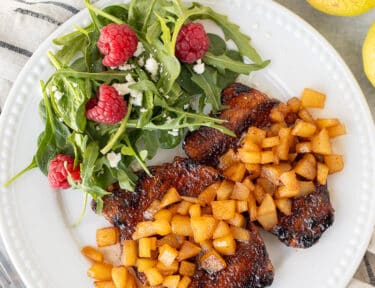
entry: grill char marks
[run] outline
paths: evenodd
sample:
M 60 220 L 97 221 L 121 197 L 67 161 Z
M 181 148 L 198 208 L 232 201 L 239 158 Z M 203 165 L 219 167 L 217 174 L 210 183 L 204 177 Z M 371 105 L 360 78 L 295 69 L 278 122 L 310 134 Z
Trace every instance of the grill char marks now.
M 221 155 L 225 153 L 229 148 L 238 147 L 240 135 L 250 126 L 263 127 L 270 125 L 269 115 L 271 110 L 278 102 L 274 100 L 270 100 L 267 96 L 256 90 L 235 82 L 227 88 L 222 91 L 222 103 L 230 107 L 222 111 L 218 117 L 227 120 L 225 126 L 236 133 L 237 138 L 233 138 L 226 136 L 222 133 L 211 128 L 203 127 L 187 135 L 185 139 L 184 148 L 188 156 L 196 161 L 216 166 Z M 279 224 L 275 226 L 272 232 L 279 237 L 279 239 L 287 245 L 299 248 L 307 248 L 311 246 L 319 240 L 325 230 L 332 225 L 334 219 L 333 215 L 334 211 L 331 205 L 328 191 L 326 186 L 321 186 L 317 185 L 314 193 L 297 199 L 293 199 L 293 208 L 291 216 L 287 216 L 279 212 Z M 293 113 L 289 113 L 285 119 L 288 125 L 293 125 L 298 116 Z
M 227 264 L 227 268 L 213 275 L 209 275 L 202 270 L 198 270 L 196 274 L 193 277 L 189 288 L 208 288 L 215 287 L 238 288 L 267 287 L 272 284 L 274 275 L 273 271 L 273 267 L 270 261 L 263 241 L 260 236 L 257 228 L 253 223 L 249 223 L 247 228 L 250 230 L 251 236 L 250 241 L 246 243 L 237 242 L 237 250 L 235 255 L 231 256 L 225 256 L 224 258 Z
M 264 127 L 270 125 L 269 114 L 272 108 L 278 103 L 276 100 L 270 99 L 264 94 L 254 89 L 238 83 L 234 83 L 222 91 L 222 103 L 229 107 L 218 114 L 218 118 L 229 121 L 222 125 L 233 131 L 237 136 L 237 138 L 228 136 L 214 129 L 207 127 L 203 127 L 193 132 L 188 133 L 183 144 L 184 149 L 189 158 L 207 164 L 216 166 L 221 155 L 227 150 L 236 146 L 240 135 L 250 126 Z
M 208 186 L 222 178 L 218 171 L 211 167 L 196 163 L 189 159 L 185 159 L 176 157 L 173 163 L 169 163 L 149 168 L 154 176 L 142 175 L 139 179 L 134 193 L 122 190 L 115 186 L 113 193 L 104 197 L 104 202 L 103 213 L 106 219 L 121 229 L 122 239 L 130 239 L 137 223 L 144 220 L 144 212 L 155 199 L 160 199 L 169 188 L 174 187 L 178 190 L 181 195 L 196 197 Z M 224 257 L 227 263 L 226 269 L 214 275 L 210 275 L 202 270 L 197 270 L 193 278 L 189 288 L 203 288 L 216 287 L 239 288 L 259 288 L 271 285 L 274 276 L 273 267 L 268 256 L 265 245 L 259 234 L 258 229 L 250 222 L 248 226 L 251 233 L 251 241 L 244 243 L 237 242 L 237 247 L 236 254 L 232 256 Z M 141 272 L 137 275 L 141 281 L 145 284 L 145 277 Z
M 214 168 L 198 164 L 189 159 L 185 159 L 176 157 L 174 163 L 167 163 L 160 166 L 150 167 L 150 171 L 153 176 L 151 177 L 145 174 L 141 174 L 134 192 L 125 191 L 120 189 L 115 189 L 113 193 L 104 197 L 103 214 L 107 220 L 121 229 L 121 233 L 122 239 L 130 239 L 138 222 L 145 221 L 143 214 L 155 199 L 159 199 L 166 193 L 169 188 L 175 187 L 181 196 L 191 196 L 196 197 L 208 186 L 221 179 L 219 172 Z
M 272 233 L 276 235 L 284 243 L 289 246 L 300 248 L 306 248 L 310 247 L 318 241 L 321 236 L 332 224 L 334 220 L 334 210 L 331 205 L 329 197 L 329 193 L 326 185 L 322 185 L 316 184 L 316 191 L 306 196 L 294 199 L 292 205 L 292 215 L 289 216 L 279 213 L 279 223 L 273 228 Z

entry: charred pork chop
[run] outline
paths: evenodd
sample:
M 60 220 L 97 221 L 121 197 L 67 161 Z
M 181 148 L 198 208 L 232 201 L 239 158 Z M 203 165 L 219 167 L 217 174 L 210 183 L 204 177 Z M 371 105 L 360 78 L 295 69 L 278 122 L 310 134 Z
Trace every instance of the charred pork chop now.
M 222 91 L 222 103 L 229 107 L 223 111 L 217 116 L 228 121 L 224 125 L 236 133 L 237 138 L 230 137 L 212 128 L 203 127 L 187 135 L 184 142 L 184 150 L 189 157 L 199 162 L 216 166 L 220 157 L 229 149 L 237 146 L 242 133 L 246 131 L 249 126 L 264 127 L 271 125 L 269 115 L 272 108 L 279 103 L 275 100 L 269 99 L 266 95 L 254 89 L 238 83 L 234 83 Z M 321 186 L 317 185 L 315 193 L 293 200 L 292 215 L 289 216 L 279 213 L 279 224 L 274 227 L 272 231 L 283 242 L 287 245 L 300 248 L 306 248 L 311 246 L 318 241 L 322 234 L 333 222 L 333 215 L 334 211 L 331 205 L 328 191 L 326 186 Z M 297 117 L 291 113 L 287 116 L 286 123 L 293 124 Z
M 279 223 L 273 228 L 272 233 L 278 236 L 280 240 L 289 246 L 301 248 L 306 248 L 310 247 L 318 241 L 324 231 L 328 229 L 328 227 L 332 225 L 334 218 L 334 211 L 330 202 L 328 190 L 326 185 L 322 185 L 316 184 L 316 190 L 312 193 L 303 197 L 294 199 L 292 203 L 292 215 L 288 216 L 282 213 L 279 213 Z
M 246 128 L 252 125 L 259 127 L 265 126 L 269 124 L 269 114 L 271 110 L 278 102 L 269 98 L 264 94 L 256 90 L 243 85 L 235 83 L 222 92 L 222 104 L 231 107 L 222 111 L 218 118 L 229 121 L 222 125 L 233 131 L 237 135 L 237 139 L 224 134 L 217 130 L 207 127 L 202 127 L 194 132 L 188 133 L 183 145 L 185 151 L 189 158 L 210 165 L 216 166 L 221 155 L 229 149 L 236 146 L 240 136 Z
M 103 213 L 107 220 L 120 228 L 122 239 L 130 239 L 135 229 L 137 223 L 145 220 L 144 213 L 153 201 L 162 197 L 169 188 L 174 187 L 178 190 L 181 195 L 186 196 L 196 197 L 208 186 L 221 179 L 222 177 L 217 170 L 211 167 L 199 164 L 189 159 L 185 159 L 177 157 L 173 163 L 167 163 L 160 166 L 151 167 L 150 170 L 153 176 L 142 175 L 138 180 L 135 192 L 130 192 L 114 187 L 113 193 L 104 197 Z M 251 238 L 249 242 L 239 242 L 234 256 L 224 256 L 228 267 L 216 274 L 210 275 L 203 270 L 198 270 L 189 287 L 198 288 L 218 287 L 239 288 L 263 287 L 271 285 L 273 280 L 273 268 L 268 256 L 263 240 L 261 239 L 257 229 L 251 222 L 248 226 L 251 233 Z M 141 280 L 145 278 L 141 275 L 139 275 Z

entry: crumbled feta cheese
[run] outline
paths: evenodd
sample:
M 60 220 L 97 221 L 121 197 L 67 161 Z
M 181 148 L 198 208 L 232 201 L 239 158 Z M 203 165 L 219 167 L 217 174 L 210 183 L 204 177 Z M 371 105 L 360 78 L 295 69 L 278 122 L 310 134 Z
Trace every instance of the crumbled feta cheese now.
M 161 87 L 160 89 L 159 87 L 159 92 L 162 93 L 164 93 L 164 89 Z
M 183 106 L 184 110 L 188 109 L 190 105 L 188 104 L 186 104 Z
M 203 74 L 205 70 L 205 63 L 202 62 L 201 59 L 198 59 L 197 61 L 197 65 L 196 63 L 193 67 L 194 72 L 198 74 Z
M 55 86 L 52 86 L 51 91 L 55 92 L 56 90 L 57 92 L 57 86 L 53 85 Z
M 131 103 L 135 106 L 142 106 L 143 93 L 141 91 L 130 89 Z
M 143 45 L 142 42 L 138 42 L 137 48 L 135 52 L 134 51 L 134 56 L 137 57 L 141 55 L 145 50 Z
M 130 84 L 131 83 L 135 83 L 135 81 L 132 76 L 131 74 L 127 74 L 125 77 L 125 80 Z
M 164 95 L 165 99 L 169 99 L 171 97 L 168 95 Z
M 75 88 L 79 87 L 77 86 L 79 85 L 75 82 L 72 82 L 72 86 Z
M 118 69 L 122 71 L 127 71 L 135 68 L 135 65 L 133 64 L 123 64 L 119 66 Z
M 139 58 L 138 60 L 138 64 L 141 68 L 142 67 L 145 65 L 144 59 L 144 56 L 143 56 Z
M 166 119 L 166 123 L 171 123 L 172 121 L 172 119 L 169 115 Z
M 63 118 L 59 117 L 58 120 L 60 122 L 64 122 Z
M 142 107 L 140 110 L 141 113 L 143 113 L 147 111 L 148 110 Z
M 98 131 L 100 130 L 100 126 L 98 125 L 94 128 Z
M 54 96 L 57 102 L 58 101 L 62 98 L 62 97 L 64 94 L 64 93 L 60 91 L 56 91 L 54 92 Z
M 129 85 L 136 83 L 131 74 L 127 74 L 125 78 L 127 82 L 128 83 L 115 83 L 111 85 L 116 89 L 119 94 L 123 96 L 123 95 L 130 94 L 130 101 L 133 105 L 138 106 L 142 106 L 143 92 L 133 89 L 129 88 Z
M 121 160 L 121 155 L 120 153 L 116 153 L 112 151 L 113 152 L 108 153 L 106 156 L 106 157 L 109 162 L 110 167 L 115 168 L 116 168 L 118 164 Z
M 150 73 L 154 81 L 158 73 L 159 64 L 150 54 L 150 56 L 146 61 L 145 65 L 145 69 Z
M 167 132 L 167 133 L 171 135 L 176 137 L 177 136 L 179 135 L 179 129 L 173 129 Z
M 127 83 L 115 83 L 111 85 L 117 90 L 117 92 L 122 96 L 130 93 L 129 84 Z

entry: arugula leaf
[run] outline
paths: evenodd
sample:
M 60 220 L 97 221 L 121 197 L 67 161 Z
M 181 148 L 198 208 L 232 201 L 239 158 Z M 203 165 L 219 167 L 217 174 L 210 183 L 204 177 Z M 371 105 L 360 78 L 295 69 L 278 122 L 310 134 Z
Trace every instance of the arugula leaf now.
M 56 93 L 64 94 L 60 98 L 54 97 L 50 97 L 53 104 L 55 111 L 64 122 L 68 126 L 75 131 L 80 133 L 85 130 L 86 122 L 86 105 L 87 101 L 91 98 L 91 93 L 87 94 L 86 92 L 91 90 L 90 82 L 80 79 L 72 79 L 65 77 L 61 77 L 61 79 L 56 79 L 56 81 L 50 81 L 50 87 L 57 87 L 57 91 L 50 93 Z M 90 87 L 86 87 L 87 84 Z
M 162 34 L 161 35 L 161 40 L 162 40 L 164 45 L 164 49 L 168 55 L 170 55 L 174 56 L 174 47 L 172 47 L 171 38 L 171 32 L 167 25 L 165 21 L 162 17 L 157 14 L 156 15 L 160 24 Z
M 78 35 L 78 36 L 72 39 L 67 43 L 63 46 L 63 48 L 59 50 L 56 54 L 56 56 L 63 65 L 66 66 L 70 64 L 70 62 L 75 55 L 82 50 L 82 49 L 86 44 L 86 38 L 81 36 L 82 35 Z
M 192 74 L 191 80 L 201 88 L 204 92 L 207 98 L 208 104 L 209 102 L 212 106 L 213 112 L 215 113 L 221 110 L 221 90 L 218 88 L 217 83 L 217 71 L 210 67 L 206 67 L 204 73 L 200 75 L 193 73 Z
M 150 159 L 152 159 L 156 154 L 159 147 L 159 142 L 157 132 L 159 131 L 144 131 L 141 136 L 139 140 L 143 145 L 145 150 L 149 151 L 148 152 L 147 158 Z
M 265 61 L 260 64 L 246 64 L 241 61 L 236 61 L 224 54 L 217 56 L 209 52 L 207 52 L 204 57 L 203 60 L 205 63 L 210 65 L 218 69 L 225 69 L 242 74 L 250 74 L 250 72 L 260 70 L 264 68 L 270 63 L 269 61 Z
M 48 166 L 49 162 L 56 154 L 60 153 L 64 153 L 69 155 L 73 154 L 72 147 L 66 140 L 70 135 L 70 131 L 63 123 L 58 120 L 53 112 L 50 101 L 47 95 L 45 90 L 45 86 L 43 82 L 41 82 L 42 91 L 43 95 L 46 116 L 45 129 L 40 135 L 38 139 L 38 147 L 36 153 L 34 157 L 36 163 L 42 172 L 46 175 L 48 174 Z
M 224 54 L 226 52 L 227 46 L 225 42 L 222 38 L 215 34 L 209 33 L 207 33 L 210 43 L 208 51 L 209 52 L 216 56 Z
M 125 117 L 122 121 L 118 129 L 115 134 L 111 137 L 109 141 L 104 148 L 101 149 L 101 153 L 104 154 L 108 153 L 117 142 L 120 138 L 125 132 L 127 127 L 127 123 L 129 119 L 132 109 L 132 104 L 130 103 L 128 107 L 128 109 L 127 113 Z
M 59 75 L 67 76 L 68 77 L 85 79 L 96 80 L 106 83 L 110 83 L 111 81 L 116 80 L 122 81 L 129 72 L 112 71 L 96 72 L 91 73 L 89 72 L 83 72 L 77 71 L 70 69 L 58 69 L 55 73 L 56 76 Z
M 99 149 L 98 145 L 94 142 L 90 142 L 87 147 L 83 154 L 83 160 L 81 166 L 81 183 L 77 184 L 79 188 L 86 193 L 90 194 L 97 204 L 96 210 L 98 214 L 101 214 L 103 206 L 103 202 L 102 197 L 109 194 L 106 190 L 99 186 L 98 187 L 94 177 L 95 173 L 95 164 L 98 158 L 99 154 Z
M 251 38 L 245 34 L 240 31 L 240 27 L 236 24 L 230 22 L 227 16 L 218 13 L 214 11 L 210 8 L 202 5 L 198 3 L 194 2 L 191 8 L 186 12 L 187 18 L 198 19 L 209 19 L 215 22 L 222 30 L 225 36 L 226 40 L 232 39 L 242 55 L 247 57 L 255 63 L 258 64 L 262 64 L 263 62 L 260 56 L 256 50 L 250 45 Z
M 177 82 L 182 89 L 183 89 L 192 95 L 199 94 L 203 93 L 202 92 L 201 88 L 195 83 L 191 79 L 193 75 L 186 65 L 182 65 L 181 68 L 181 72 L 177 80 Z
M 125 23 L 127 22 L 128 17 L 129 5 L 127 4 L 117 4 L 109 6 L 108 6 L 103 9 L 103 11 L 121 20 Z M 98 19 L 101 23 L 103 26 L 107 25 L 111 23 L 111 20 L 107 19 L 107 18 L 100 15 L 99 14 Z
M 185 133 L 184 134 L 184 129 L 179 129 L 176 136 L 172 131 L 172 135 L 170 130 L 163 130 L 159 131 L 159 139 L 160 147 L 164 149 L 171 149 L 177 146 L 181 141 Z

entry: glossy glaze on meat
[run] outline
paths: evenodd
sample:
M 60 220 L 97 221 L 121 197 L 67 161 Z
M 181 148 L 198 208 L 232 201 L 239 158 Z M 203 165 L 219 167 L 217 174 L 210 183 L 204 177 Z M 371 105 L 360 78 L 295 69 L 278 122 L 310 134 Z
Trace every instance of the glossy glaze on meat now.
M 222 92 L 222 102 L 230 107 L 226 110 L 222 111 L 218 117 L 229 121 L 224 125 L 236 133 L 237 138 L 229 138 L 222 133 L 211 128 L 203 127 L 187 135 L 185 139 L 184 148 L 188 156 L 199 162 L 206 163 L 216 166 L 221 155 L 225 153 L 229 148 L 237 147 L 241 134 L 250 126 L 265 127 L 271 124 L 269 117 L 270 110 L 279 102 L 269 99 L 266 95 L 256 90 L 235 82 Z M 278 236 L 281 241 L 290 246 L 301 248 L 306 248 L 311 246 L 318 241 L 322 234 L 333 222 L 333 215 L 334 211 L 329 200 L 329 194 L 326 186 L 317 186 L 317 190 L 310 195 L 297 199 L 293 199 L 293 214 L 289 216 L 279 213 L 280 224 L 273 229 L 273 233 Z M 289 125 L 293 124 L 296 119 L 296 115 L 289 113 L 287 121 Z
M 229 121 L 222 125 L 233 131 L 237 136 L 237 138 L 228 136 L 217 130 L 207 127 L 203 127 L 188 134 L 185 138 L 183 147 L 188 157 L 199 162 L 215 166 L 218 162 L 220 156 L 230 148 L 237 146 L 239 137 L 249 126 L 253 125 L 259 127 L 270 125 L 269 114 L 272 108 L 279 102 L 269 98 L 264 94 L 257 90 L 238 83 L 234 83 L 222 91 L 222 104 L 229 107 L 218 114 L 218 118 Z
M 250 242 L 237 242 L 237 247 L 236 254 L 232 256 L 223 256 L 227 264 L 227 268 L 215 274 L 211 275 L 200 269 L 193 277 L 189 288 L 211 288 L 215 287 L 236 288 L 243 288 L 264 287 L 269 286 L 272 284 L 274 276 L 273 267 L 269 259 L 263 240 L 260 236 L 257 228 L 253 223 L 249 223 L 247 227 L 251 234 Z
M 130 239 L 138 222 L 145 221 L 144 213 L 155 199 L 161 199 L 167 190 L 172 187 L 176 188 L 182 196 L 197 196 L 208 186 L 217 181 L 222 177 L 216 169 L 208 166 L 198 164 L 191 160 L 177 157 L 173 163 L 166 163 L 160 166 L 150 167 L 150 171 L 153 176 L 149 176 L 143 173 L 139 178 L 134 192 L 126 191 L 115 187 L 113 193 L 104 197 L 103 215 L 109 221 L 121 229 L 121 234 L 123 239 Z
M 160 199 L 169 188 L 174 187 L 178 190 L 181 195 L 186 196 L 196 197 L 208 186 L 221 179 L 222 177 L 217 170 L 209 166 L 198 164 L 191 160 L 177 157 L 173 163 L 167 163 L 160 166 L 151 167 L 150 170 L 153 176 L 148 176 L 144 173 L 138 180 L 135 192 L 129 192 L 121 189 L 117 186 L 114 186 L 113 193 L 104 197 L 104 202 L 103 213 L 106 219 L 121 229 L 122 239 L 130 239 L 138 222 L 145 220 L 144 213 L 145 211 L 155 199 Z M 189 287 L 194 288 L 198 287 L 203 288 L 213 287 L 246 288 L 265 287 L 271 285 L 273 278 L 273 268 L 268 256 L 265 245 L 259 234 L 257 227 L 250 223 L 248 227 L 251 233 L 251 241 L 244 243 L 238 242 L 236 255 L 224 257 L 227 262 L 227 268 L 224 270 L 214 275 L 207 274 L 204 270 L 198 270 Z M 138 273 L 139 279 L 144 282 L 145 279 L 143 273 Z
M 279 223 L 272 229 L 272 233 L 276 235 L 284 243 L 289 246 L 300 248 L 306 248 L 310 247 L 318 241 L 324 231 L 326 231 L 332 224 L 334 220 L 334 210 L 331 205 L 328 190 L 326 185 L 322 185 L 316 184 L 316 191 L 306 196 L 294 199 L 292 203 L 292 215 L 289 216 L 279 213 Z

